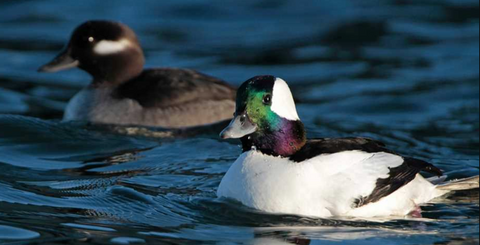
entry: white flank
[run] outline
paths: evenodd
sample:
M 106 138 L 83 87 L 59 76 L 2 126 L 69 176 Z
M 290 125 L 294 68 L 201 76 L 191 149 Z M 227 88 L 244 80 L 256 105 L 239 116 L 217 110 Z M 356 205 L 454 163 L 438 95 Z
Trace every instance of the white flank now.
M 103 40 L 96 44 L 94 48 L 94 52 L 97 54 L 102 55 L 106 55 L 118 53 L 123 51 L 129 47 L 133 45 L 132 44 L 128 39 L 122 39 L 118 41 L 111 41 Z
M 436 197 L 434 193 L 435 186 L 420 176 L 406 186 L 378 202 L 356 209 L 353 204 L 356 198 L 368 196 L 376 186 L 377 180 L 387 178 L 391 168 L 397 167 L 403 163 L 403 158 L 387 153 L 369 153 L 358 151 L 350 151 L 324 155 L 299 163 L 295 163 L 283 158 L 273 157 L 252 151 L 241 155 L 228 171 L 221 183 L 217 193 L 218 197 L 230 198 L 239 201 L 245 205 L 268 213 L 289 214 L 318 217 L 346 216 L 351 217 L 366 217 L 405 216 L 419 204 L 427 202 Z
M 274 85 L 272 99 L 272 104 L 271 108 L 273 112 L 274 112 L 281 117 L 292 121 L 296 121 L 300 120 L 298 115 L 293 97 L 290 89 L 288 85 L 285 81 L 280 78 L 277 78 Z

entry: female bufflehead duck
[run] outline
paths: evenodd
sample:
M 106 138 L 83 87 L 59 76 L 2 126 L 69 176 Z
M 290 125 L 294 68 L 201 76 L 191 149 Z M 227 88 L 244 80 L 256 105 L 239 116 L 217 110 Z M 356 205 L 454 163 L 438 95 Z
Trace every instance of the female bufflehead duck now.
M 419 173 L 423 171 L 441 176 L 443 171 L 430 164 L 416 159 L 400 156 L 389 150 L 382 143 L 364 138 L 324 139 L 307 140 L 304 126 L 298 116 L 291 92 L 286 82 L 272 76 L 260 76 L 245 82 L 238 90 L 235 116 L 230 125 L 221 134 L 221 138 L 241 138 L 244 152 L 231 167 L 222 180 L 217 193 L 218 197 L 234 199 L 252 208 L 271 213 L 289 214 L 316 217 L 358 217 L 399 216 L 418 214 L 418 205 L 426 203 L 451 191 L 478 188 L 479 184 L 479 177 L 436 185 L 422 177 Z M 443 180 L 438 177 L 437 182 Z
M 93 78 L 92 83 L 76 95 L 69 103 L 66 109 L 64 117 L 65 121 L 77 120 L 108 124 L 154 126 L 173 128 L 179 128 L 209 124 L 232 118 L 232 112 L 235 107 L 235 89 L 220 80 L 192 70 L 167 68 L 143 70 L 145 61 L 142 49 L 134 32 L 127 26 L 120 23 L 105 21 L 89 21 L 79 26 L 74 32 L 66 49 L 52 61 L 38 70 L 42 72 L 56 72 L 77 67 L 89 73 Z

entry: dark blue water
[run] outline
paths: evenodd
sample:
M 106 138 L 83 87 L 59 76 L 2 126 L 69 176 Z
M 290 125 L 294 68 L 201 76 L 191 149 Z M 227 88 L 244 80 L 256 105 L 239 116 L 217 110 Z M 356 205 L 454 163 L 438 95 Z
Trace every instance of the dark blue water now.
M 52 58 L 63 46 L 75 26 L 88 19 L 110 19 L 122 21 L 136 30 L 146 51 L 149 66 L 189 67 L 220 77 L 236 85 L 255 75 L 272 74 L 283 78 L 290 83 L 298 103 L 299 113 L 307 126 L 310 137 L 366 136 L 384 141 L 400 153 L 430 161 L 445 170 L 452 179 L 478 175 L 479 169 L 479 2 L 475 0 L 361 0 L 307 1 L 281 0 L 203 1 L 191 0 L 105 1 L 1 0 L 0 9 L 0 244 L 219 244 L 479 244 L 479 190 L 458 193 L 424 207 L 424 219 L 369 221 L 347 220 L 322 220 L 288 216 L 265 215 L 215 198 L 216 189 L 225 172 L 240 153 L 238 142 L 224 142 L 218 139 L 219 128 L 198 129 L 187 132 L 103 127 L 59 122 L 66 103 L 80 88 L 88 83 L 90 77 L 78 70 L 48 75 L 35 73 L 38 67 Z

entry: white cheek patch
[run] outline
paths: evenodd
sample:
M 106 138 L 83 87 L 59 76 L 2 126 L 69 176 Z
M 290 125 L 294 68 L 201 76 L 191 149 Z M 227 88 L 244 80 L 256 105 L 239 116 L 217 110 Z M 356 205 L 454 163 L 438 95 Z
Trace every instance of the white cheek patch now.
M 108 55 L 118 53 L 123 51 L 129 47 L 133 45 L 132 44 L 128 39 L 121 39 L 123 40 L 115 41 L 111 41 L 103 40 L 97 43 L 94 48 L 94 52 L 97 54 L 102 55 Z
M 274 85 L 272 97 L 272 103 L 271 110 L 281 117 L 292 121 L 296 121 L 300 120 L 298 115 L 293 97 L 290 89 L 288 85 L 285 81 L 280 78 L 277 78 Z

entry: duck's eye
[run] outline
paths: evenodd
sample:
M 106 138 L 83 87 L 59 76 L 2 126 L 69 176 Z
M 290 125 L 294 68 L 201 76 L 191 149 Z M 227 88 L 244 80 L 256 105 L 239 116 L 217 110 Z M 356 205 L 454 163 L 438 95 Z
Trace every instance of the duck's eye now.
M 89 37 L 88 40 L 90 43 L 94 42 L 95 40 L 95 38 L 93 37 Z
M 266 94 L 263 98 L 263 104 L 267 105 L 271 105 L 272 97 L 270 94 Z
M 243 114 L 240 118 L 240 121 L 242 124 L 245 123 L 246 119 L 247 121 L 247 117 L 245 113 L 244 116 Z

